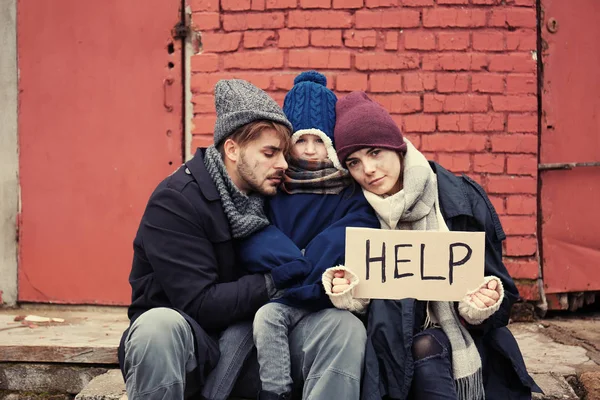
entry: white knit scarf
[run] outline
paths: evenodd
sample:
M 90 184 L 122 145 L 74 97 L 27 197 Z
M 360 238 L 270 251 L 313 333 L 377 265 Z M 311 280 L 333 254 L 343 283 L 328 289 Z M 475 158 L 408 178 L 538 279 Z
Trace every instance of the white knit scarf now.
M 426 159 L 406 138 L 407 152 L 404 158 L 403 169 L 403 189 L 396 194 L 384 198 L 363 189 L 364 195 L 376 212 L 381 224 L 382 229 L 392 229 L 448 231 L 440 210 L 436 176 Z M 459 399 L 464 400 L 480 400 L 485 398 L 483 383 L 481 358 L 470 334 L 460 322 L 453 302 L 436 302 L 432 301 L 428 303 L 427 313 L 432 322 L 440 326 L 449 339 L 451 348 L 453 372 Z

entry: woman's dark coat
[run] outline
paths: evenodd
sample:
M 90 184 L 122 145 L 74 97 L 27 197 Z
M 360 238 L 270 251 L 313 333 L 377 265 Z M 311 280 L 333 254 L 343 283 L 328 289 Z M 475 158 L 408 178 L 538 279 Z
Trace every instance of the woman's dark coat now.
M 506 294 L 499 310 L 480 325 L 474 326 L 467 325 L 481 356 L 482 362 L 486 400 L 531 399 L 531 391 L 541 391 L 527 372 L 518 344 L 507 327 L 512 305 L 518 298 L 518 291 L 502 260 L 502 242 L 505 236 L 498 217 L 484 190 L 475 182 L 466 176 L 458 177 L 452 174 L 436 163 L 430 162 L 431 166 L 437 176 L 441 211 L 450 231 L 482 231 L 486 232 L 485 255 L 485 276 L 494 275 L 502 280 Z M 412 338 L 420 330 L 425 318 L 425 303 L 411 298 L 399 301 L 383 300 L 372 300 L 369 311 L 367 329 L 368 334 L 362 395 L 361 400 L 379 400 L 383 398 L 400 399 L 408 398 L 413 375 Z

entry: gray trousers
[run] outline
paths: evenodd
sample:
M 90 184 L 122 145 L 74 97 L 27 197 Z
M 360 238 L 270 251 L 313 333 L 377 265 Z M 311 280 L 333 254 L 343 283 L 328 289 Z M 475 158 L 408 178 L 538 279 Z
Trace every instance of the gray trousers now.
M 226 400 L 236 385 L 236 381 L 242 381 L 254 390 L 248 397 L 254 397 L 260 385 L 257 376 L 253 377 L 250 372 L 256 370 L 256 360 L 252 358 L 254 347 L 252 341 L 252 323 L 242 323 L 233 325 L 224 331 L 219 340 L 221 356 L 216 367 L 208 377 L 203 388 L 198 388 L 191 375 L 196 366 L 192 329 L 178 312 L 165 308 L 156 308 L 148 311 L 135 320 L 126 339 L 124 366 L 127 393 L 130 400 L 145 399 L 184 399 L 197 389 L 201 389 L 203 397 L 210 400 Z M 361 322 L 349 312 L 335 309 L 328 309 L 306 315 L 289 334 L 292 378 L 295 386 L 301 387 L 302 399 L 359 399 L 360 385 L 366 338 L 366 332 Z

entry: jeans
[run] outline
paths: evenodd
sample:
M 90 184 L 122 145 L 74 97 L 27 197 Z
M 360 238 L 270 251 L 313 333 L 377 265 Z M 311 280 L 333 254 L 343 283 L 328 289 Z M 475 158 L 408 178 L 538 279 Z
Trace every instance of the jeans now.
M 301 387 L 302 398 L 313 400 L 339 398 L 354 400 L 359 398 L 361 376 L 366 338 L 364 326 L 355 316 L 345 310 L 327 309 L 304 316 L 289 335 L 291 371 L 295 386 Z M 124 366 L 127 393 L 130 400 L 145 399 L 185 399 L 199 386 L 193 381 L 193 371 L 196 366 L 192 329 L 178 312 L 164 307 L 147 311 L 135 320 L 126 339 Z M 245 375 L 245 371 L 254 371 L 256 362 L 253 357 L 252 328 L 250 323 L 234 324 L 222 333 L 219 342 L 221 357 L 216 367 L 208 377 L 205 386 L 201 388 L 203 396 L 210 400 L 226 400 L 232 390 L 238 393 L 240 382 L 245 383 L 255 390 L 248 397 L 255 397 L 260 384 L 257 378 Z
M 308 311 L 278 303 L 268 303 L 259 309 L 254 317 L 253 330 L 254 341 L 257 351 L 257 356 L 262 390 L 278 394 L 291 393 L 293 388 L 289 337 L 289 333 L 305 315 L 309 315 Z
M 457 400 L 457 394 L 452 367 L 450 342 L 445 333 L 439 328 L 428 329 L 417 334 L 413 339 L 414 372 L 412 386 L 411 390 L 412 394 L 411 398 L 415 400 Z

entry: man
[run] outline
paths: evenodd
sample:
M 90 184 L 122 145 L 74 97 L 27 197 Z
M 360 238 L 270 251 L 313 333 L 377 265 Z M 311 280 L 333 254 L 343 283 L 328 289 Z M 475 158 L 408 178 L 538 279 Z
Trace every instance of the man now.
M 262 206 L 262 196 L 275 194 L 287 165 L 284 157 L 290 145 L 291 125 L 278 105 L 266 93 L 243 80 L 219 81 L 215 88 L 216 120 L 213 146 L 198 150 L 195 157 L 159 184 L 149 200 L 134 242 L 134 259 L 129 281 L 132 287 L 132 303 L 128 312 L 131 322 L 121 341 L 119 356 L 129 399 L 182 399 L 201 389 L 204 399 L 226 399 L 239 375 L 239 394 L 254 398 L 261 384 L 249 374 L 256 371 L 256 360 L 245 356 L 252 343 L 251 321 L 258 308 L 280 294 L 280 290 L 303 278 L 280 268 L 273 269 L 270 274 L 243 275 L 235 259 L 234 240 L 246 237 L 268 225 Z M 365 341 L 364 327 L 356 317 L 345 311 L 330 309 L 306 317 L 290 334 L 293 381 L 303 388 L 303 397 L 314 399 L 348 398 L 358 396 Z

